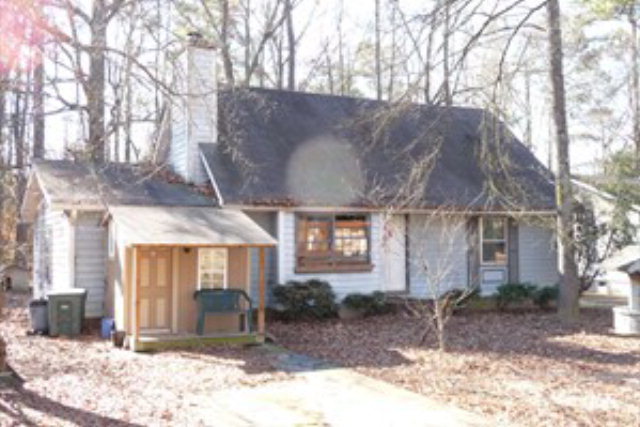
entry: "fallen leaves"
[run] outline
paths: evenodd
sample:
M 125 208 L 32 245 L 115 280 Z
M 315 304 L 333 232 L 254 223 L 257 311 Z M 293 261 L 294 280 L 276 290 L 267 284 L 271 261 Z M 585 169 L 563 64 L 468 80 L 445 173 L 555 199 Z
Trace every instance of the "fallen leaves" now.
M 211 418 L 203 418 L 211 403 L 208 398 L 214 391 L 238 387 L 251 387 L 275 380 L 286 379 L 288 375 L 274 370 L 267 354 L 258 348 L 220 347 L 201 348 L 190 351 L 168 351 L 156 354 L 138 354 L 112 347 L 109 342 L 94 336 L 83 336 L 77 339 L 53 338 L 26 335 L 28 324 L 25 295 L 9 295 L 9 307 L 0 328 L 1 333 L 7 343 L 9 365 L 25 380 L 23 388 L 0 388 L 0 402 L 2 406 L 15 408 L 9 413 L 0 411 L 0 425 L 126 425 L 130 423 L 145 425 L 211 425 Z
M 354 368 L 359 372 L 494 418 L 501 423 L 524 425 L 640 425 L 640 339 L 615 337 L 608 333 L 611 322 L 610 310 L 584 309 L 581 324 L 571 328 L 561 326 L 553 313 L 467 313 L 454 316 L 448 325 L 451 351 L 444 354 L 436 350 L 435 335 L 429 335 L 426 345 L 418 344 L 423 330 L 417 320 L 392 315 L 346 322 L 271 324 L 270 331 L 281 344 L 293 350 Z

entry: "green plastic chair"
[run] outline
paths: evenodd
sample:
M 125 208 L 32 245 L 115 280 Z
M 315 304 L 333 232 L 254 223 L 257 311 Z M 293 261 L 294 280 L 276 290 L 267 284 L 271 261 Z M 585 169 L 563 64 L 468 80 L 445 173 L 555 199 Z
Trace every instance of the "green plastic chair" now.
M 245 314 L 245 332 L 250 333 L 252 324 L 251 317 L 253 307 L 251 299 L 245 291 L 240 289 L 202 289 L 196 291 L 194 295 L 198 308 L 198 313 L 196 331 L 198 335 L 203 335 L 204 330 L 205 316 L 210 315 Z M 247 302 L 247 309 L 243 308 L 243 299 Z

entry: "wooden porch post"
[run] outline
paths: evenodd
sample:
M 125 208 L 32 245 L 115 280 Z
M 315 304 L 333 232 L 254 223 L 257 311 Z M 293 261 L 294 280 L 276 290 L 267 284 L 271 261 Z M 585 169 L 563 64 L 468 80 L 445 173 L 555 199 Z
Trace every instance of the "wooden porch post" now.
M 134 316 L 135 321 L 134 330 L 134 346 L 137 346 L 140 334 L 140 276 L 139 272 L 140 258 L 140 251 L 138 247 L 134 246 L 133 250 L 134 266 L 133 268 L 134 274 L 133 286 L 134 290 Z
M 259 295 L 258 318 L 258 334 L 264 337 L 265 333 L 265 307 L 266 303 L 265 299 L 266 289 L 266 282 L 265 259 L 265 248 L 261 247 L 259 250 Z

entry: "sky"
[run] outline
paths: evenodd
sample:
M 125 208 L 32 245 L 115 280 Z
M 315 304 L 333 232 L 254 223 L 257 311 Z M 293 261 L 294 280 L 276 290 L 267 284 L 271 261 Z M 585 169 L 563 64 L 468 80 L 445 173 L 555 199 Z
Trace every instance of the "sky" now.
M 327 38 L 335 37 L 337 8 L 339 1 L 330 2 L 323 0 L 305 0 L 296 12 L 296 25 L 298 29 L 306 28 L 298 55 L 300 63 L 304 64 L 314 57 Z M 553 130 L 549 110 L 549 99 L 546 75 L 535 78 L 532 84 L 532 109 L 535 119 L 532 127 L 533 141 L 533 151 L 542 163 L 548 164 L 550 159 L 549 152 L 549 142 Z M 65 141 L 82 140 L 83 130 L 78 125 L 79 121 L 74 113 L 47 116 L 47 139 L 48 155 L 52 157 L 60 157 L 65 149 Z M 374 12 L 374 1 L 345 1 L 341 2 L 344 8 L 344 27 L 346 36 L 355 40 L 362 40 L 371 34 L 372 19 Z M 591 173 L 602 154 L 599 143 L 587 142 L 576 136 L 572 141 L 571 153 L 574 172 Z M 586 29 L 592 35 L 605 35 L 616 29 L 610 24 L 599 24 Z M 149 126 L 137 126 L 135 130 L 134 138 L 138 144 L 149 139 L 150 130 Z M 562 1 L 564 15 L 575 16 L 580 14 L 580 8 L 572 1 Z M 406 11 L 419 10 L 423 3 L 419 0 L 398 0 Z M 524 129 L 521 123 L 511 128 L 516 135 L 524 140 Z M 540 25 L 544 26 L 545 13 L 543 8 L 533 19 Z M 577 135 L 584 133 L 579 123 L 572 123 L 572 132 Z M 517 92 L 514 98 L 524 98 L 524 88 L 516 86 Z M 306 73 L 312 71 L 301 64 L 298 75 L 303 77 Z M 371 88 L 364 86 L 361 91 L 372 94 Z M 67 94 L 72 98 L 76 92 L 69 88 Z M 528 1 L 528 6 L 538 5 L 538 1 Z M 91 0 L 80 0 L 86 7 Z M 119 37 L 117 31 L 110 36 L 115 39 Z M 611 102 L 617 104 L 625 101 L 617 99 Z

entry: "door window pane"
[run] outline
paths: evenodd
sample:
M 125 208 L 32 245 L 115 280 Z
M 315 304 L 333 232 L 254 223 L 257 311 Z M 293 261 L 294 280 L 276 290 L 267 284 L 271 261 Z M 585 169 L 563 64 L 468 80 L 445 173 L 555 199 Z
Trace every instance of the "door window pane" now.
M 482 262 L 488 264 L 507 264 L 508 259 L 507 248 L 507 219 L 498 217 L 490 217 L 486 218 L 482 218 L 482 243 Z

